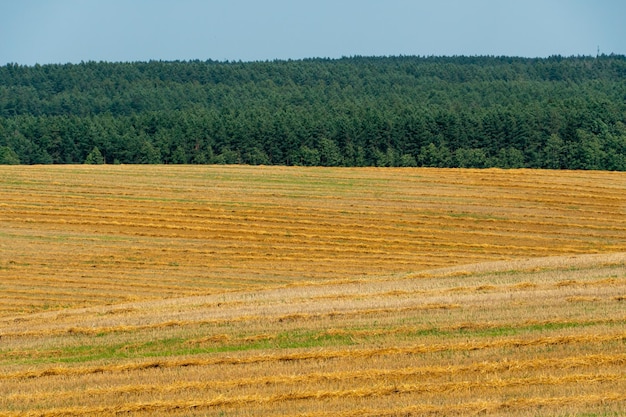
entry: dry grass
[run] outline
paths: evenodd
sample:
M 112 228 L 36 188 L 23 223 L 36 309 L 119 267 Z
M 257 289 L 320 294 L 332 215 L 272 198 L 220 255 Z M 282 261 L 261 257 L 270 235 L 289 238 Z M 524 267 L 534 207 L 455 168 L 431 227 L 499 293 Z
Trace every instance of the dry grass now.
M 231 167 L 41 166 L 0 168 L 1 249 L 4 255 L 0 261 L 5 299 L 0 306 L 0 315 L 151 299 L 219 293 L 312 281 L 318 282 L 405 273 L 456 265 L 561 255 L 626 251 L 624 173 L 514 170 L 360 169 L 321 169 L 270 167 Z
M 60 167 L 0 167 L 0 416 L 154 415 L 215 416 L 297 415 L 304 416 L 507 415 L 618 415 L 626 413 L 626 314 L 626 177 L 622 173 L 419 169 L 341 169 L 265 167 Z

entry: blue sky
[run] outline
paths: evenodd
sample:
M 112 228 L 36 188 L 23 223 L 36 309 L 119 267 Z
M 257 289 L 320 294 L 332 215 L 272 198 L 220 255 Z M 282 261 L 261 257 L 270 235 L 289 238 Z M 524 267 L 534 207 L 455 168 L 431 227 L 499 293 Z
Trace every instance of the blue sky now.
M 552 55 L 595 55 L 598 47 L 602 53 L 626 54 L 626 1 L 620 0 L 270 0 L 0 0 L 0 64 L 17 63 L 26 65 L 88 61 L 126 61 L 210 59 L 247 61 L 317 57 L 335 58 L 357 55 L 502 55 L 532 57 L 544 57 Z

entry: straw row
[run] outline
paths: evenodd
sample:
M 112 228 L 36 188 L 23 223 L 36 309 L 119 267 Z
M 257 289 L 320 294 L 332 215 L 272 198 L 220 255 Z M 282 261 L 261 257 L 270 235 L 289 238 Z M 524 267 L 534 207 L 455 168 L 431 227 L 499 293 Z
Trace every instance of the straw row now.
M 231 397 L 222 395 L 211 399 L 201 399 L 174 401 L 156 401 L 116 405 L 86 406 L 71 408 L 50 409 L 43 411 L 8 414 L 4 416 L 31 416 L 52 417 L 97 414 L 116 414 L 138 412 L 157 412 L 202 409 L 226 406 L 230 407 L 278 403 L 293 401 L 311 400 L 318 401 L 332 399 L 380 397 L 392 395 L 432 393 L 440 394 L 455 391 L 477 389 L 497 389 L 533 385 L 545 385 L 584 384 L 620 381 L 626 379 L 626 375 L 613 374 L 595 375 L 576 374 L 562 377 L 541 376 L 537 377 L 472 382 L 468 381 L 462 382 L 427 384 L 396 384 L 390 385 L 382 384 L 372 387 L 361 387 L 343 390 L 328 390 L 294 391 L 266 396 L 258 395 L 246 395 Z M 546 405 L 553 406 L 564 402 L 566 398 L 529 401 L 522 399 L 511 400 L 500 405 L 500 409 L 526 408 L 530 406 Z M 602 401 L 619 401 L 626 398 L 626 394 L 613 394 L 603 397 Z M 593 402 L 599 401 L 594 398 Z
M 84 375 L 111 372 L 124 372 L 158 368 L 168 368 L 197 366 L 250 364 L 268 362 L 283 362 L 313 360 L 326 360 L 342 358 L 359 358 L 364 359 L 387 355 L 411 355 L 450 351 L 473 351 L 485 349 L 496 349 L 515 347 L 528 347 L 602 343 L 626 340 L 626 332 L 598 335 L 579 335 L 517 339 L 499 339 L 482 342 L 465 342 L 445 344 L 425 344 L 403 347 L 395 347 L 308 351 L 293 353 L 255 355 L 236 357 L 201 358 L 179 359 L 163 359 L 117 365 L 106 365 L 86 367 L 60 367 L 31 371 L 24 371 L 6 374 L 0 374 L 0 379 L 38 378 L 52 376 L 69 376 Z
M 36 330 L 31 330 L 20 332 L 8 332 L 0 333 L 0 337 L 33 337 L 63 335 L 100 335 L 110 333 L 125 333 L 146 330 L 176 327 L 211 325 L 222 325 L 228 323 L 251 321 L 268 321 L 279 322 L 299 320 L 309 320 L 327 318 L 363 316 L 390 313 L 397 313 L 415 311 L 438 310 L 444 310 L 460 308 L 459 304 L 433 303 L 399 307 L 380 308 L 312 313 L 293 313 L 275 316 L 249 315 L 223 319 L 210 319 L 193 321 L 185 320 L 172 320 L 164 322 L 140 325 L 103 326 L 99 327 L 81 327 L 75 326 L 67 328 Z
M 574 406 L 581 407 L 597 405 L 608 405 L 626 401 L 626 395 L 622 392 L 605 392 L 607 393 L 571 396 L 518 398 L 499 401 L 477 401 L 446 405 L 422 404 L 390 409 L 380 409 L 364 408 L 328 413 L 324 412 L 304 413 L 297 414 L 297 417 L 389 417 L 419 415 L 480 415 L 496 413 L 507 413 L 538 408 L 545 412 L 546 409 L 557 409 L 566 406 Z
M 396 369 L 370 369 L 351 371 L 301 374 L 303 375 L 284 375 L 220 380 L 150 384 L 137 384 L 104 388 L 91 388 L 81 389 L 80 395 L 90 397 L 107 395 L 112 396 L 134 393 L 147 393 L 160 394 L 192 390 L 214 390 L 238 387 L 253 387 L 273 385 L 280 386 L 306 384 L 317 384 L 326 382 L 359 381 L 363 382 L 384 380 L 390 378 L 435 378 L 473 374 L 501 374 L 505 372 L 523 372 L 538 370 L 589 368 L 597 369 L 604 366 L 626 366 L 626 354 L 606 355 L 598 354 L 560 358 L 521 360 L 512 360 L 493 362 L 482 362 L 463 365 L 412 367 Z M 20 394 L 13 394 L 3 400 L 11 402 L 28 401 L 39 401 L 51 398 L 71 398 L 77 394 L 73 391 L 53 391 L 51 392 Z M 618 377 L 624 379 L 626 374 Z

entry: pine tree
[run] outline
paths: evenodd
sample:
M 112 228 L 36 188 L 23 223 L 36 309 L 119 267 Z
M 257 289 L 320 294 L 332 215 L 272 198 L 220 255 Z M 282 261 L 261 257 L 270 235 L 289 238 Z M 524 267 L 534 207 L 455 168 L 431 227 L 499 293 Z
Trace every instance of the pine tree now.
M 20 164 L 20 160 L 17 154 L 10 147 L 6 146 L 0 146 L 0 165 L 16 165 Z
M 92 150 L 87 156 L 84 162 L 86 164 L 104 164 L 105 160 L 102 154 L 96 145 Z

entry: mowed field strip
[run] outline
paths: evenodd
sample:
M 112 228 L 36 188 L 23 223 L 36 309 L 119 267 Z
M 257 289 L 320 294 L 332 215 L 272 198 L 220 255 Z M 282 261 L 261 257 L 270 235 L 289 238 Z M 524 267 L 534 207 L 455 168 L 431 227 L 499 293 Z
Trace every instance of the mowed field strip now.
M 378 276 L 488 261 L 560 255 L 626 251 L 626 176 L 622 173 L 477 170 L 395 169 L 339 169 L 266 167 L 86 166 L 0 167 L 0 240 L 3 301 L 0 306 L 0 315 L 137 300 L 207 294 L 229 290 L 264 288 L 310 281 L 316 282 Z
M 497 415 L 618 415 L 626 413 L 626 181 L 625 173 L 565 171 L 188 166 L 0 166 L 0 416 L 156 415 L 223 416 L 289 415 L 316 416 Z

